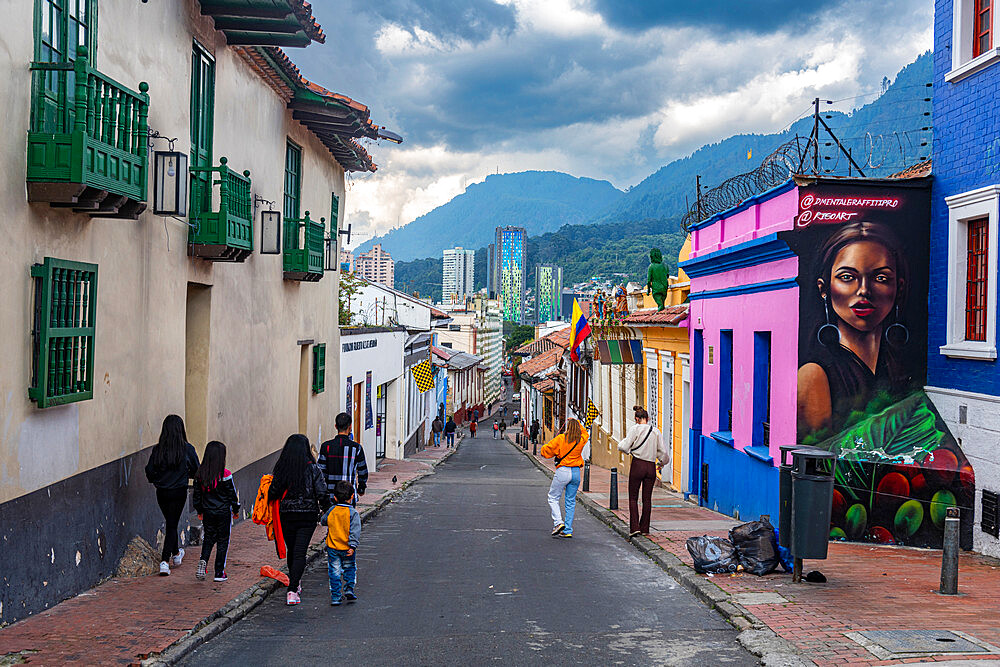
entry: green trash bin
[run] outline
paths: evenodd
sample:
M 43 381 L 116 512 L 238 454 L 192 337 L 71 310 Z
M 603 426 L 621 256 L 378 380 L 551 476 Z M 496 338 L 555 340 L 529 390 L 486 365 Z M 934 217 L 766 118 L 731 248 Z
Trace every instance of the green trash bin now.
M 789 548 L 793 557 L 799 559 L 823 559 L 827 558 L 836 460 L 836 455 L 829 451 L 809 447 L 796 449 L 791 452 L 793 460 L 791 475 L 791 537 Z

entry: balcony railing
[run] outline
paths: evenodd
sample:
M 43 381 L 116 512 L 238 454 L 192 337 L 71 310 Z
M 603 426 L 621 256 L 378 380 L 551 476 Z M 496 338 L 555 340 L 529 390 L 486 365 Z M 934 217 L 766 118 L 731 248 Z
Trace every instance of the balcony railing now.
M 31 116 L 27 152 L 27 169 L 28 199 L 104 217 L 136 218 L 145 209 L 148 159 L 147 141 L 148 85 L 143 81 L 139 86 L 140 92 L 132 91 L 90 66 L 86 48 L 81 46 L 75 63 L 32 63 Z
M 219 167 L 192 167 L 191 220 L 192 226 L 189 235 L 189 254 L 209 260 L 216 261 L 243 262 L 253 251 L 253 220 L 250 172 L 245 170 L 242 175 L 227 166 L 227 158 L 221 157 Z M 214 211 L 212 207 L 216 185 L 218 189 L 218 206 Z
M 323 224 L 310 219 L 308 210 L 303 218 L 288 218 L 284 219 L 283 240 L 283 269 L 285 279 L 313 282 L 320 280 L 323 275 L 324 236 L 325 232 Z

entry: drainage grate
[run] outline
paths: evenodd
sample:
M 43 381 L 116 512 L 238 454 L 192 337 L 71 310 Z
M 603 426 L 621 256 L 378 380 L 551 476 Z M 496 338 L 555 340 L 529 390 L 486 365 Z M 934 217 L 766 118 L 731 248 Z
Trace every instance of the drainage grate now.
M 965 633 L 943 630 L 889 630 L 845 633 L 852 639 L 883 660 L 954 654 L 987 654 L 1000 652 L 997 647 L 985 643 Z

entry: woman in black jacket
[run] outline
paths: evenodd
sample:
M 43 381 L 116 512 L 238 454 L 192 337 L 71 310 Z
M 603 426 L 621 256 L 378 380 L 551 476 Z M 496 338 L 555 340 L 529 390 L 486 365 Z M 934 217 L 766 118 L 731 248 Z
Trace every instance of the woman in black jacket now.
M 146 479 L 155 486 L 157 502 L 164 517 L 164 541 L 159 572 L 160 576 L 168 576 L 170 572 L 170 561 L 175 567 L 180 566 L 185 552 L 178 544 L 178 525 L 187 500 L 188 479 L 195 477 L 199 466 L 199 459 L 193 446 L 187 442 L 183 420 L 178 415 L 172 414 L 164 418 L 158 442 L 153 448 L 145 469 Z
M 321 512 L 329 506 L 327 487 L 320 468 L 315 464 L 307 437 L 301 434 L 293 434 L 287 439 L 275 465 L 268 495 L 269 501 L 280 500 L 279 509 L 280 522 L 287 553 L 287 563 L 289 574 L 289 583 L 285 600 L 288 605 L 300 604 L 300 582 L 306 563 L 306 553 Z

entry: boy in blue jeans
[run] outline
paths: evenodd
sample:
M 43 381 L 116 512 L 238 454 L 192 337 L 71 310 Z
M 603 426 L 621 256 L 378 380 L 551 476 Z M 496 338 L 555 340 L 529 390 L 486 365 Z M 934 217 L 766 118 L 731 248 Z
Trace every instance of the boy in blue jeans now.
M 360 515 L 351 504 L 354 493 L 351 484 L 345 481 L 337 481 L 334 487 L 333 493 L 336 503 L 321 516 L 320 523 L 327 526 L 326 548 L 327 554 L 332 606 L 339 606 L 344 599 L 351 604 L 358 599 L 354 591 L 356 583 L 356 561 L 355 552 L 359 544 L 361 529 Z

